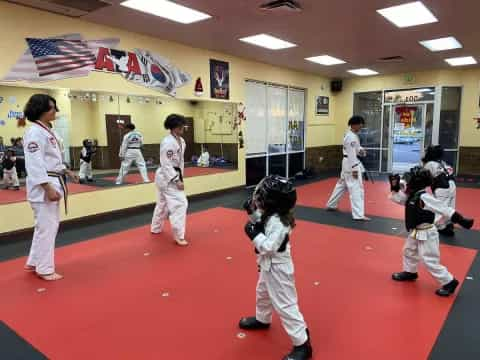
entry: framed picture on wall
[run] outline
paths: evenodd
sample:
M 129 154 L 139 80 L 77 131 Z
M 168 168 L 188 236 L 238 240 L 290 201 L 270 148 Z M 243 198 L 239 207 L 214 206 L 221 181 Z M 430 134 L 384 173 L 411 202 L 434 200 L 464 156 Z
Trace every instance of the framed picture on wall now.
M 316 97 L 315 108 L 315 113 L 317 116 L 324 115 L 328 115 L 329 113 L 329 97 L 323 96 L 318 96 Z
M 211 98 L 218 99 L 229 100 L 229 63 L 222 61 L 210 59 L 210 80 Z

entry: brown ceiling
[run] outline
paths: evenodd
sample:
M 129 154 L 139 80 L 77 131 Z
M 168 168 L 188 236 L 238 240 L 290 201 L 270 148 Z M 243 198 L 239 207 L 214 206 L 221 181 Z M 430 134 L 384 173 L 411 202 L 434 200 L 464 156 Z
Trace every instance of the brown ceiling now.
M 256 0 L 178 0 L 179 3 L 213 15 L 212 19 L 188 25 L 184 25 L 132 10 L 118 5 L 122 0 L 112 0 L 113 6 L 97 10 L 83 17 L 87 21 L 104 24 L 190 45 L 290 68 L 316 73 L 331 77 L 348 77 L 347 69 L 362 67 L 368 67 L 383 73 L 390 73 L 443 68 L 450 67 L 442 60 L 447 57 L 473 55 L 480 61 L 480 28 L 479 24 L 480 0 L 422 0 L 438 19 L 438 23 L 403 29 L 397 28 L 376 13 L 377 9 L 404 3 L 410 0 L 298 0 L 303 8 L 303 12 L 266 12 L 259 10 L 259 6 L 266 1 Z M 242 43 L 239 38 L 259 33 L 268 33 L 299 45 L 295 48 L 273 51 Z M 464 49 L 435 53 L 431 53 L 417 42 L 445 36 L 455 36 L 463 45 Z M 304 57 L 326 54 L 346 60 L 348 64 L 327 67 L 307 62 Z M 402 63 L 380 63 L 377 58 L 401 55 L 406 60 Z

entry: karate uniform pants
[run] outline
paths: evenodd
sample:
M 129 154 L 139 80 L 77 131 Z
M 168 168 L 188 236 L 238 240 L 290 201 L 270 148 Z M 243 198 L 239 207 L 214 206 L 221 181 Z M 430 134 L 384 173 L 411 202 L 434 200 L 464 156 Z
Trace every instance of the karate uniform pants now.
M 426 230 L 417 230 L 416 234 L 410 233 L 406 240 L 403 250 L 403 270 L 408 272 L 415 273 L 417 272 L 417 268 L 420 261 L 423 263 L 431 275 L 443 286 L 453 280 L 452 274 L 448 272 L 447 268 L 440 263 L 440 256 L 439 237 L 437 228 L 433 227 Z
M 283 326 L 288 335 L 289 335 L 294 346 L 299 346 L 307 341 L 307 337 L 306 330 L 307 326 L 299 309 L 294 277 L 293 265 L 289 263 L 283 264 L 272 264 L 269 271 L 263 270 L 260 271 L 256 291 L 256 319 L 263 323 L 271 323 L 272 319 L 272 311 L 274 308 L 281 320 Z
M 352 214 L 353 219 L 360 219 L 364 218 L 365 214 L 364 209 L 364 189 L 362 175 L 360 172 L 357 179 L 353 177 L 352 173 L 342 172 L 340 179 L 338 180 L 334 189 L 326 205 L 329 209 L 330 208 L 336 209 L 340 200 L 346 191 L 348 191 L 350 199 Z
M 17 171 L 15 167 L 9 170 L 5 169 L 4 170 L 4 177 L 3 182 L 4 180 L 4 185 L 8 187 L 19 187 L 20 183 L 17 175 Z
M 92 163 L 90 162 L 85 162 L 84 160 L 80 160 L 80 164 L 79 177 L 81 180 L 85 180 L 86 179 L 91 180 L 92 178 Z
M 119 171 L 119 174 L 116 180 L 116 184 L 123 184 L 123 178 L 127 175 L 131 165 L 134 162 L 138 169 L 142 177 L 144 182 L 150 182 L 150 179 L 148 177 L 146 165 L 141 151 L 140 149 L 127 149 Z
M 439 188 L 435 189 L 434 194 L 435 198 L 441 201 L 447 207 L 455 209 L 456 203 L 456 186 L 454 181 L 449 181 L 449 189 L 443 188 Z M 436 213 L 435 219 L 435 223 L 438 229 L 444 229 L 447 225 L 451 223 L 450 219 L 446 219 L 440 215 Z
M 188 201 L 184 191 L 179 190 L 173 182 L 166 184 L 157 181 L 158 175 L 156 176 L 157 196 L 157 203 L 152 217 L 151 230 L 152 233 L 158 233 L 162 232 L 165 220 L 169 217 L 173 235 L 176 240 L 184 239 L 185 235 L 186 220 Z
M 60 219 L 59 202 L 34 202 L 30 203 L 34 213 L 34 217 L 35 225 L 33 238 L 27 262 L 27 265 L 36 267 L 36 272 L 41 275 L 51 274 L 55 272 L 54 257 L 55 241 L 59 226 Z

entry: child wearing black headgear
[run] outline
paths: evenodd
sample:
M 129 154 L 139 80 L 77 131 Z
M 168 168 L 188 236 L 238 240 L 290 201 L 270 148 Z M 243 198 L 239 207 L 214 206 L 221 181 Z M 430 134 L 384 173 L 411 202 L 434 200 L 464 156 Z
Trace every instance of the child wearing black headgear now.
M 12 186 L 14 190 L 19 190 L 19 186 L 20 186 L 16 168 L 16 159 L 15 154 L 13 150 L 9 149 L 6 152 L 2 162 L 4 181 L 4 185 L 5 189 L 7 189 Z
M 242 318 L 239 323 L 240 328 L 248 330 L 268 329 L 272 320 L 272 314 L 273 308 L 278 313 L 284 328 L 290 337 L 294 345 L 292 351 L 283 359 L 300 360 L 310 359 L 312 355 L 312 350 L 309 333 L 307 326 L 299 309 L 294 279 L 294 269 L 291 255 L 289 238 L 291 230 L 295 225 L 293 211 L 296 201 L 296 191 L 292 183 L 286 179 L 276 175 L 266 176 L 257 186 L 251 199 L 243 205 L 252 219 L 245 226 L 245 231 L 255 247 L 259 269 L 259 277 L 256 290 L 256 316 Z
M 435 146 L 429 146 L 426 150 L 425 155 L 422 160 L 424 168 L 429 171 L 433 179 L 431 187 L 434 196 L 445 204 L 445 206 L 455 208 L 456 200 L 456 187 L 453 168 L 443 160 L 444 151 L 442 145 L 437 145 Z M 437 215 L 435 222 L 439 232 L 444 235 L 450 236 L 454 236 L 454 226 L 452 222 Z
M 93 182 L 92 171 L 92 159 L 96 151 L 92 141 L 89 139 L 83 139 L 83 147 L 80 154 L 80 166 L 79 175 L 80 183 L 84 183 L 85 179 L 89 182 Z
M 441 287 L 435 292 L 439 296 L 448 296 L 454 293 L 459 283 L 440 262 L 439 236 L 435 224 L 435 215 L 438 214 L 447 218 L 465 228 L 470 229 L 473 225 L 474 220 L 466 218 L 424 190 L 432 184 L 432 178 L 429 171 L 421 167 L 413 167 L 401 180 L 399 175 L 390 175 L 391 194 L 390 199 L 395 202 L 406 206 L 405 221 L 408 234 L 403 251 L 403 271 L 392 274 L 392 279 L 398 281 L 413 281 L 418 278 L 417 269 L 418 263 L 422 261 L 432 276 L 440 283 Z

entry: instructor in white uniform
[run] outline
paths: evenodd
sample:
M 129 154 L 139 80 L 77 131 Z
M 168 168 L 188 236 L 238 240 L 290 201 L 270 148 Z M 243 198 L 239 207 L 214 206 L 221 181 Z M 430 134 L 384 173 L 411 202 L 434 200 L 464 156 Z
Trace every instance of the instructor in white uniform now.
M 59 210 L 59 202 L 63 197 L 66 205 L 67 188 L 64 179 L 66 175 L 77 182 L 79 178 L 64 165 L 62 156 L 61 141 L 51 130 L 51 124 L 55 119 L 58 110 L 55 99 L 45 94 L 36 94 L 30 98 L 24 109 L 25 117 L 33 123 L 27 130 L 24 136 L 24 143 L 25 163 L 28 176 L 26 180 L 27 198 L 34 212 L 35 225 L 32 243 L 25 270 L 35 272 L 40 278 L 50 281 L 62 279 L 62 275 L 55 272 L 54 257 L 55 240 L 58 230 L 60 217 Z
M 174 238 L 178 245 L 183 246 L 189 245 L 185 238 L 186 216 L 188 202 L 184 190 L 183 176 L 184 170 L 184 154 L 186 145 L 182 136 L 186 122 L 183 116 L 176 114 L 171 114 L 166 119 L 164 123 L 164 127 L 171 132 L 162 141 L 160 147 L 160 166 L 157 170 L 155 176 L 155 182 L 157 189 L 157 202 L 152 219 L 151 232 L 157 234 L 162 232 L 165 220 L 169 217 Z
M 128 132 L 124 135 L 121 147 L 120 146 L 119 156 L 122 161 L 118 176 L 116 180 L 116 184 L 119 185 L 123 183 L 124 176 L 127 175 L 132 162 L 134 161 L 145 183 L 151 182 L 147 174 L 147 170 L 144 158 L 141 151 L 143 144 L 143 137 L 141 133 L 135 130 L 135 125 L 131 123 L 125 126 Z
M 360 116 L 352 116 L 348 123 L 350 128 L 345 135 L 343 143 L 343 155 L 341 175 L 329 200 L 326 205 L 328 210 L 336 210 L 339 202 L 345 191 L 349 191 L 353 219 L 360 221 L 367 221 L 371 219 L 365 216 L 364 203 L 364 197 L 363 174 L 365 170 L 362 163 L 358 158 L 360 156 L 366 156 L 366 151 L 360 145 L 358 134 L 365 123 L 364 118 Z

